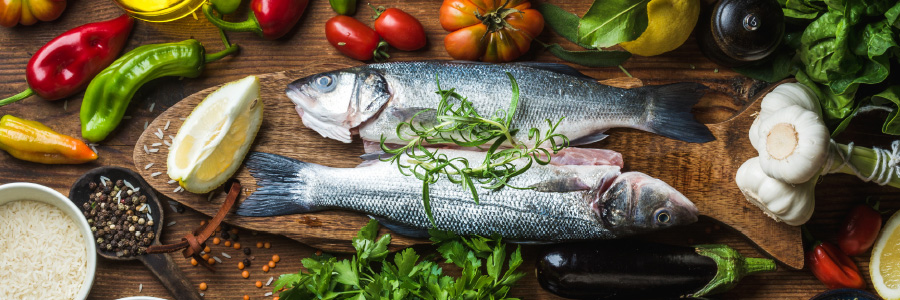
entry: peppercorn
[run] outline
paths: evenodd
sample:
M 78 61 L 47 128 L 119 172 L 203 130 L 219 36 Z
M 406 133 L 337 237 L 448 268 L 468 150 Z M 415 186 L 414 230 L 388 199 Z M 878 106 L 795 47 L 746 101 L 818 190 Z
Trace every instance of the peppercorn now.
M 241 249 L 241 244 L 236 242 L 234 244 L 233 242 L 233 247 L 236 251 L 237 250 Z
M 248 295 L 244 295 L 243 298 L 243 300 L 249 300 L 250 298 L 250 296 Z
M 271 243 L 267 242 L 264 243 L 264 248 L 268 249 L 271 248 Z
M 245 266 L 243 262 L 239 262 L 238 265 L 238 269 L 242 270 L 246 267 Z
M 231 239 L 235 242 L 239 241 L 239 236 L 236 234 L 230 234 Z
M 244 266 L 249 268 L 251 264 L 251 261 L 247 258 L 246 258 L 242 261 L 244 265 Z
M 227 240 L 224 242 L 224 246 L 229 247 L 233 246 L 232 245 L 232 242 Z
M 212 258 L 209 258 L 207 261 L 209 265 L 213 265 L 217 262 Z
M 262 269 L 264 272 L 268 272 L 270 268 L 269 267 L 268 265 L 264 265 L 262 268 Z
M 246 279 L 247 278 L 249 278 L 249 272 L 246 270 L 245 270 L 241 273 L 242 275 L 242 277 Z
M 221 240 L 217 237 L 216 236 L 213 240 L 213 244 L 217 245 L 221 243 Z
M 261 281 L 256 281 L 255 286 L 258 288 L 262 288 L 263 285 Z
M 257 242 L 256 246 L 258 247 L 256 248 L 263 248 L 263 243 L 261 242 Z
M 230 238 L 230 236 L 228 232 L 224 231 L 221 232 L 221 237 L 222 239 L 226 239 L 226 240 Z
M 203 250 L 204 252 L 209 253 L 211 252 L 211 248 L 208 246 L 206 246 Z
M 199 288 L 202 292 L 203 291 L 207 290 L 208 287 L 206 283 L 205 282 L 201 282 L 203 283 L 200 283 Z
M 246 255 L 250 255 L 251 253 L 251 249 L 248 247 L 244 247 L 243 249 L 243 253 Z
M 280 256 L 278 254 L 274 254 L 276 255 L 273 255 L 272 260 L 273 262 L 278 263 L 280 260 Z
M 273 268 L 277 267 L 276 266 L 276 263 L 273 261 L 269 261 L 268 263 L 268 267 Z

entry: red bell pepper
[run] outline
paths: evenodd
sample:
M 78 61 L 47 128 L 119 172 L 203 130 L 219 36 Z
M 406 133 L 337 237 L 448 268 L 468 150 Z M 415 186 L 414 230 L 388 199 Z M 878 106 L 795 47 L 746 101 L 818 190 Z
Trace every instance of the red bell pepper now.
M 308 0 L 252 0 L 250 5 L 251 11 L 246 21 L 235 23 L 225 21 L 212 13 L 213 7 L 208 4 L 204 4 L 203 10 L 208 20 L 216 26 L 224 30 L 233 31 L 237 31 L 254 32 L 267 39 L 273 40 L 282 37 L 290 31 L 302 16 L 308 3 Z
M 853 260 L 832 243 L 824 242 L 817 242 L 813 248 L 806 253 L 806 263 L 816 277 L 830 289 L 843 288 L 852 288 L 861 289 L 865 287 L 865 283 L 856 265 Z
M 100 22 L 86 24 L 69 30 L 47 43 L 32 56 L 26 68 L 26 78 L 29 88 L 18 94 L 0 101 L 0 106 L 20 100 L 36 94 L 47 100 L 56 100 L 70 96 L 84 90 L 90 80 L 114 61 L 125 45 L 129 34 L 133 26 L 133 19 L 124 14 L 117 18 Z
M 882 226 L 882 216 L 877 210 L 878 206 L 877 202 L 874 207 L 864 204 L 860 204 L 856 206 L 851 210 L 840 231 L 838 240 L 838 244 L 841 250 L 850 257 L 864 253 L 870 249 L 877 238 Z

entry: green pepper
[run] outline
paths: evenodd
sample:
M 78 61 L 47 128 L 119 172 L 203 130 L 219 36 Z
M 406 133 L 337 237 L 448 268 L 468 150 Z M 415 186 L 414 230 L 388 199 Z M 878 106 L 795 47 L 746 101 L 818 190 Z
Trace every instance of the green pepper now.
M 216 11 L 224 15 L 231 14 L 237 10 L 242 0 L 211 0 L 211 4 Z
M 357 0 L 329 0 L 332 8 L 337 13 L 341 15 L 351 15 L 355 13 L 357 4 Z
M 80 115 L 82 127 L 82 136 L 90 141 L 95 142 L 101 141 L 118 126 L 130 101 L 137 90 L 148 81 L 165 76 L 174 76 L 194 78 L 200 75 L 205 64 L 222 58 L 235 52 L 239 49 L 237 45 L 231 45 L 225 50 L 209 55 L 205 55 L 205 49 L 198 40 L 189 39 L 181 42 L 146 45 L 138 47 L 122 56 L 101 72 L 90 82 L 85 93 L 81 108 Z

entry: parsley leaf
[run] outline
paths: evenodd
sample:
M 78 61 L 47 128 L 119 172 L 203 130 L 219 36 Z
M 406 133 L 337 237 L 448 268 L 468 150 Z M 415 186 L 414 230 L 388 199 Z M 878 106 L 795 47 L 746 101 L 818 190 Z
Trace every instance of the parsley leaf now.
M 515 271 L 522 263 L 520 248 L 509 255 L 508 263 L 504 266 L 507 256 L 504 243 L 497 237 L 461 237 L 451 232 L 431 230 L 431 238 L 444 262 L 456 264 L 461 269 L 460 276 L 456 278 L 444 275 L 441 266 L 430 255 L 420 261 L 420 256 L 413 248 L 407 248 L 393 255 L 393 259 L 386 259 L 390 254 L 387 249 L 391 239 L 389 233 L 377 238 L 378 222 L 372 220 L 358 232 L 352 243 L 357 253 L 350 259 L 341 260 L 326 254 L 303 259 L 301 264 L 306 269 L 294 274 L 283 274 L 275 283 L 273 292 L 286 288 L 279 296 L 283 300 L 307 299 L 363 300 L 368 299 L 427 299 L 432 300 L 469 299 L 514 299 L 505 297 L 512 286 L 526 274 Z M 373 268 L 372 264 L 379 263 L 380 267 Z

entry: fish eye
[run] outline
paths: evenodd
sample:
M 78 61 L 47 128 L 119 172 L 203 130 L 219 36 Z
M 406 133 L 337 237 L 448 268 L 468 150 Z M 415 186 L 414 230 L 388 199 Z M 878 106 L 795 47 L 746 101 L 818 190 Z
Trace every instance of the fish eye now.
M 315 87 L 320 90 L 327 91 L 333 89 L 332 84 L 333 86 L 334 80 L 331 75 L 324 75 L 315 79 L 314 82 Z
M 657 211 L 655 218 L 658 223 L 665 224 L 671 221 L 671 217 L 668 211 L 664 209 L 662 210 Z

